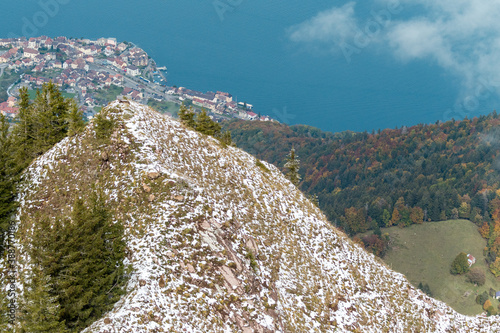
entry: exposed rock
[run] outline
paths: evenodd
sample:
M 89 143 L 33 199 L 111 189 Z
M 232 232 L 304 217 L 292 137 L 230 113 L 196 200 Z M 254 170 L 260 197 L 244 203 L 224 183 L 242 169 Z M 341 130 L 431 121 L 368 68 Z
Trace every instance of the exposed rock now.
M 102 152 L 100 156 L 101 160 L 103 161 L 107 161 L 109 160 L 109 156 L 107 152 Z
M 142 185 L 144 192 L 149 193 L 151 192 L 151 187 L 144 183 Z
M 232 288 L 233 289 L 235 289 L 239 287 L 240 286 L 240 282 L 238 280 L 234 275 L 232 271 L 229 267 L 225 266 L 221 266 L 220 270 L 224 278 Z
M 159 286 L 160 288 L 164 288 L 166 284 L 164 279 L 164 275 L 163 274 L 160 278 L 159 282 Z
M 254 239 L 253 238 L 249 238 L 246 242 L 246 245 L 248 249 L 252 252 L 254 256 L 258 256 L 259 254 L 257 245 Z
M 207 230 L 211 229 L 211 225 L 205 220 L 200 223 L 200 228 L 203 228 L 201 229 Z
M 139 285 L 142 287 L 146 285 L 146 281 L 142 279 L 139 281 Z
M 158 172 L 149 172 L 147 175 L 148 178 L 152 180 L 154 180 L 160 177 L 160 173 Z
M 180 195 L 176 195 L 178 196 L 171 196 L 171 199 L 179 202 L 183 202 L 184 200 L 184 196 Z

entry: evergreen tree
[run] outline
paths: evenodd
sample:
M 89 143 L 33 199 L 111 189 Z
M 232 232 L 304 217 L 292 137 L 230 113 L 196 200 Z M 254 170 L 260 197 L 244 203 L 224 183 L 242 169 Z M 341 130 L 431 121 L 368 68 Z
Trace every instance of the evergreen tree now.
M 64 138 L 68 133 L 70 120 L 69 113 L 69 107 L 72 102 L 68 99 L 64 99 L 62 95 L 55 85 L 51 83 L 42 86 L 42 89 L 37 91 L 36 97 L 33 103 L 30 102 L 29 96 L 27 88 L 20 89 L 20 94 L 19 111 L 17 119 L 17 124 L 14 128 L 13 133 L 13 139 L 16 149 L 15 159 L 17 164 L 22 171 L 33 159 L 42 154 Z
M 469 268 L 467 255 L 463 252 L 461 252 L 454 260 L 452 263 L 451 267 L 450 272 L 455 275 L 458 275 L 469 272 Z
M 300 166 L 300 160 L 298 160 L 298 156 L 295 154 L 295 150 L 292 146 L 291 152 L 287 155 L 286 162 L 284 166 L 284 167 L 288 169 L 286 176 L 294 185 L 298 186 L 299 183 L 301 179 L 299 172 L 298 173 Z
M 82 199 L 77 199 L 73 208 L 72 223 L 67 228 L 66 233 L 71 236 L 67 241 L 61 263 L 62 268 L 57 279 L 57 287 L 59 291 L 59 301 L 61 305 L 61 319 L 65 320 L 68 328 L 74 330 L 79 330 L 87 326 L 110 309 L 123 293 L 125 269 L 123 263 L 125 252 L 124 229 L 120 223 L 112 223 L 108 210 L 105 205 L 103 194 L 93 192 L 87 208 Z
M 33 269 L 31 280 L 24 292 L 23 303 L 21 306 L 21 314 L 19 321 L 23 332 L 52 332 L 57 333 L 66 331 L 64 323 L 59 320 L 60 316 L 60 307 L 57 300 L 57 297 L 50 295 L 51 285 L 50 276 L 44 275 L 39 266 L 35 266 Z
M 207 114 L 205 109 L 202 109 L 202 112 L 197 116 L 196 121 L 196 125 L 195 129 L 201 133 L 212 136 L 216 137 L 220 136 L 221 130 L 221 125 L 211 119 Z
M 4 239 L 16 207 L 15 198 L 16 193 L 15 188 L 15 173 L 14 166 L 12 163 L 12 147 L 10 139 L 8 135 L 9 125 L 6 119 L 3 115 L 0 115 L 0 256 L 4 250 Z
M 24 87 L 19 90 L 19 107 L 17 119 L 17 123 L 13 131 L 13 140 L 17 149 L 15 155 L 16 163 L 21 170 L 25 168 L 32 160 L 32 148 L 35 139 L 34 130 L 34 125 L 35 121 L 32 107 L 29 96 L 28 89 Z
M 52 223 L 47 219 L 40 219 L 36 225 L 30 256 L 35 264 L 39 264 L 46 276 L 50 276 L 52 282 L 45 285 L 49 295 L 57 297 L 60 307 L 60 321 L 64 321 L 67 329 L 78 332 L 100 317 L 113 306 L 123 293 L 123 288 L 126 282 L 123 261 L 125 254 L 124 228 L 120 223 L 112 223 L 111 218 L 102 193 L 93 192 L 87 202 L 81 199 L 76 199 L 73 208 L 71 219 L 65 220 L 57 219 Z
M 183 124 L 190 128 L 194 128 L 196 127 L 195 114 L 193 109 L 192 108 L 188 109 L 187 108 L 183 102 L 178 112 L 179 119 L 180 119 Z
M 225 145 L 229 146 L 233 145 L 232 136 L 231 138 L 231 133 L 228 131 L 224 131 L 221 136 L 220 139 L 221 142 Z
M 79 110 L 77 103 L 73 100 L 72 99 L 69 105 L 68 122 L 69 122 L 68 133 L 69 136 L 72 136 L 78 133 L 85 127 L 85 123 L 83 119 L 83 114 L 81 110 Z
M 56 143 L 62 140 L 68 134 L 68 125 L 69 101 L 63 98 L 61 93 L 53 83 L 51 81 L 46 85 L 42 86 L 42 89 L 37 91 L 37 95 L 33 104 L 34 114 L 36 121 L 33 125 L 35 134 L 34 151 L 35 157 L 42 154 L 49 149 Z

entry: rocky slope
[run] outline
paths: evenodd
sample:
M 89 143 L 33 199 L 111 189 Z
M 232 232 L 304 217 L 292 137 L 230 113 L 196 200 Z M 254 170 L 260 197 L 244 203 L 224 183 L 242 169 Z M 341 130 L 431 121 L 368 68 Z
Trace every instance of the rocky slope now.
M 411 286 L 403 275 L 392 271 L 372 255 L 367 253 L 330 225 L 320 210 L 313 205 L 273 166 L 264 162 L 258 163 L 254 157 L 234 147 L 223 147 L 217 140 L 187 129 L 176 121 L 135 102 L 115 101 L 101 112 L 115 120 L 115 129 L 108 142 L 97 141 L 92 124 L 80 135 L 66 139 L 35 161 L 26 173 L 26 182 L 20 197 L 18 241 L 20 258 L 24 269 L 29 269 L 29 258 L 22 253 L 30 239 L 30 225 L 40 216 L 56 217 L 68 213 L 73 199 L 95 184 L 105 189 L 116 221 L 125 224 L 129 250 L 128 261 L 134 270 L 125 295 L 106 316 L 92 325 L 85 332 L 438 332 L 488 332 L 500 330 L 500 322 L 492 318 L 462 316 L 443 303 L 430 298 Z

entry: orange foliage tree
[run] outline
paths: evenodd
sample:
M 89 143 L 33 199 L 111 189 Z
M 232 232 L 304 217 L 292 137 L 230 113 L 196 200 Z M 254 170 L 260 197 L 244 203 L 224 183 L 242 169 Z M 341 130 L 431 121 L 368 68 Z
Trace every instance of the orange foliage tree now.
M 424 215 L 423 209 L 419 207 L 415 207 L 411 209 L 410 218 L 413 223 L 419 224 L 423 223 Z
M 486 239 L 488 239 L 489 238 L 490 228 L 488 223 L 486 222 L 484 222 L 482 226 L 482 227 L 479 228 L 479 231 L 482 237 Z
M 401 217 L 398 209 L 396 208 L 394 208 L 392 216 L 390 223 L 391 225 L 395 225 L 399 222 Z

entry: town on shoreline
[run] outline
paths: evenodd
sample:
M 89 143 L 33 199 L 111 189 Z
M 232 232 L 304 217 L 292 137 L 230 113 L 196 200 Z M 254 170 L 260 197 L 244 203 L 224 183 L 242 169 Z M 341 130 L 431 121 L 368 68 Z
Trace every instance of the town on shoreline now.
M 203 108 L 217 121 L 234 118 L 246 120 L 277 121 L 267 116 L 263 116 L 253 110 L 253 106 L 245 102 L 237 102 L 230 93 L 218 91 L 205 93 L 181 87 L 167 85 L 167 67 L 158 67 L 156 63 L 144 50 L 129 42 L 119 42 L 114 38 L 100 38 L 96 40 L 61 37 L 52 38 L 45 36 L 33 38 L 14 38 L 0 39 L 0 113 L 14 119 L 18 112 L 17 102 L 18 92 L 21 87 L 27 87 L 32 94 L 44 84 L 51 81 L 63 91 L 65 96 L 75 98 L 86 117 L 91 117 L 104 106 L 117 98 L 126 98 L 149 105 L 161 112 L 165 112 L 175 115 L 182 103 L 197 109 Z

